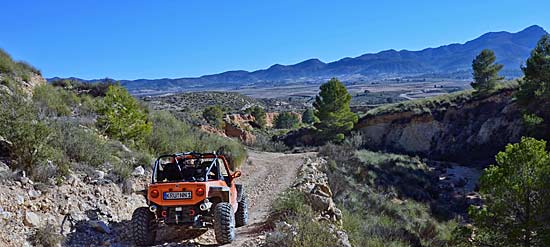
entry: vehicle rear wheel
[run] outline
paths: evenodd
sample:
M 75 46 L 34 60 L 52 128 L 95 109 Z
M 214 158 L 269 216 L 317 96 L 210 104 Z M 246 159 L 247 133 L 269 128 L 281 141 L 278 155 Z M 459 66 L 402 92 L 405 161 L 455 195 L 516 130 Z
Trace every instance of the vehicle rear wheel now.
M 235 216 L 233 212 L 232 206 L 228 203 L 223 202 L 219 203 L 215 206 L 214 215 L 214 228 L 216 239 L 219 244 L 227 244 L 232 242 L 235 238 Z
M 243 192 L 241 199 L 238 203 L 238 208 L 236 214 L 236 226 L 239 227 L 243 226 L 248 224 L 248 202 L 246 194 Z
M 146 207 L 141 207 L 136 209 L 133 213 L 131 223 L 132 230 L 131 228 L 132 238 L 137 246 L 149 246 L 154 244 L 156 232 L 154 220 L 155 218 L 154 214 Z

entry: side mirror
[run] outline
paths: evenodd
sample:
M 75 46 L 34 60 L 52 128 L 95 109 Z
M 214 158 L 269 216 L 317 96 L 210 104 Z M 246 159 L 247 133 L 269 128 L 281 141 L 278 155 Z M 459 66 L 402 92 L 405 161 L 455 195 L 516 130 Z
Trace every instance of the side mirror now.
M 232 174 L 232 178 L 236 178 L 241 177 L 242 174 L 241 171 L 236 171 L 236 172 Z

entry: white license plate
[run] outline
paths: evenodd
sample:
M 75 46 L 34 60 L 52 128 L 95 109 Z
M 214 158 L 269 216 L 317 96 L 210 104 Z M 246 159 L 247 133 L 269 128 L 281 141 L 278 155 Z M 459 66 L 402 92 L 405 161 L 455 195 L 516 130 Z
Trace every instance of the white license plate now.
M 182 192 L 164 192 L 163 197 L 164 200 L 170 200 L 187 199 L 191 199 L 192 195 L 193 194 L 189 191 L 186 191 Z

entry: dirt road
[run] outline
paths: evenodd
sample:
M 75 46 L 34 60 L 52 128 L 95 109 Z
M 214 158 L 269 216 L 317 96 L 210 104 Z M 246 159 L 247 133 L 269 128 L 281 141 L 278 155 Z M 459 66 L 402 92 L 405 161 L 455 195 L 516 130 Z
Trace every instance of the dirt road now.
M 255 241 L 258 237 L 262 235 L 261 228 L 268 215 L 272 203 L 277 197 L 282 192 L 291 186 L 296 178 L 297 170 L 307 157 L 314 157 L 315 153 L 290 154 L 249 151 L 249 160 L 241 167 L 242 175 L 238 182 L 244 185 L 249 201 L 249 225 L 237 229 L 236 234 L 236 239 L 233 243 L 223 246 L 242 246 L 240 247 L 256 246 Z M 218 246 L 215 241 L 214 232 L 210 230 L 195 239 L 181 242 L 177 244 L 173 243 L 159 245 L 162 246 Z

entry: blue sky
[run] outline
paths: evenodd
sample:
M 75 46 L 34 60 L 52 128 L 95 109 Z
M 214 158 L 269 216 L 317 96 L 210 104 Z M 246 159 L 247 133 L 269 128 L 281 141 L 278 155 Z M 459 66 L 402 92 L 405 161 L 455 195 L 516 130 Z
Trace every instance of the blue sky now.
M 517 1 L 475 1 L 471 0 L 459 1 L 422 0 L 412 1 L 313 1 L 291 0 L 263 1 L 206 1 L 177 0 L 169 1 L 134 0 L 122 1 L 77 0 L 55 1 L 2 0 L 0 11 L 0 47 L 9 52 L 15 59 L 27 61 L 39 68 L 46 77 L 60 76 L 65 77 L 73 76 L 88 79 L 109 77 L 117 79 L 154 78 L 171 78 L 197 76 L 232 70 L 254 70 L 268 67 L 273 64 L 293 64 L 309 58 L 318 58 L 325 62 L 388 49 L 404 49 L 415 50 L 452 43 L 462 43 L 490 31 L 508 31 L 515 32 L 534 24 L 550 30 L 550 19 L 547 12 L 550 7 L 550 1 L 544 0 Z

